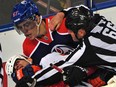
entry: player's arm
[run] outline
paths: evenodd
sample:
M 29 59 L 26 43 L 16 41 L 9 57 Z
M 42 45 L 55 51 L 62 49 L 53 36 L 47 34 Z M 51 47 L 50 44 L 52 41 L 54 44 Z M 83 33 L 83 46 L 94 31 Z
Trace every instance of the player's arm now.
M 58 82 L 62 80 L 66 82 L 67 83 L 73 85 L 70 83 L 76 83 L 81 82 L 79 81 L 86 77 L 86 72 L 83 68 L 77 67 L 70 67 L 70 66 L 75 64 L 76 60 L 77 62 L 78 60 L 82 55 L 85 49 L 85 45 L 83 45 L 83 47 L 74 51 L 73 54 L 69 55 L 67 59 L 65 60 L 67 61 L 60 61 L 56 63 L 55 64 L 55 65 L 64 70 L 65 73 L 69 72 L 68 73 L 67 75 L 66 73 L 65 79 L 63 79 L 64 75 L 63 77 L 64 74 L 60 73 L 58 70 L 54 69 L 53 68 L 49 66 L 45 68 L 44 68 L 36 73 L 36 74 L 31 77 L 33 78 L 28 77 L 31 79 L 27 80 L 26 78 L 23 78 L 23 80 L 20 80 L 17 84 L 17 86 L 15 87 L 22 87 L 19 85 L 18 84 L 25 83 L 25 84 L 29 82 L 31 82 L 31 84 L 34 80 L 35 78 L 37 82 L 36 84 L 37 86 L 40 85 L 50 85 Z M 74 74 L 76 72 L 77 73 L 78 71 L 78 74 Z M 74 78 L 76 80 L 71 80 Z M 70 68 L 65 68 L 68 67 Z M 78 54 L 78 58 L 77 56 Z M 74 73 L 72 74 L 70 73 Z M 77 51 L 78 50 L 78 53 Z M 76 55 L 75 53 L 76 52 Z M 67 70 L 68 69 L 70 70 Z M 73 82 L 74 81 L 76 82 Z
M 24 77 L 17 83 L 16 87 L 33 87 L 33 84 L 38 87 L 39 86 L 43 86 L 52 85 L 57 83 L 61 81 L 64 81 L 65 84 L 67 84 L 72 87 L 73 86 L 79 84 L 77 83 L 81 83 L 79 82 L 85 78 L 87 74 L 86 75 L 86 70 L 84 68 L 77 66 L 71 66 L 67 67 L 62 70 L 63 72 L 63 73 L 56 70 L 57 69 L 52 69 L 57 71 L 58 72 L 51 76 L 50 77 L 49 76 L 47 73 L 44 72 L 46 71 L 41 71 L 36 74 L 36 76 L 32 77 Z M 51 74 L 54 73 L 54 72 L 55 71 L 51 72 Z M 45 73 L 45 74 L 44 76 L 43 73 Z M 74 73 L 79 73 L 77 74 Z M 48 77 L 50 78 L 45 78 Z M 48 67 L 47 69 L 49 69 Z
M 80 10 L 84 9 L 89 10 L 89 8 L 83 5 L 78 5 L 80 6 L 70 7 L 66 9 L 64 9 L 59 12 L 53 17 L 49 23 L 49 25 L 48 25 L 51 30 L 57 30 L 61 24 L 63 19 L 64 18 L 69 14 L 71 10 L 76 9 L 80 9 Z

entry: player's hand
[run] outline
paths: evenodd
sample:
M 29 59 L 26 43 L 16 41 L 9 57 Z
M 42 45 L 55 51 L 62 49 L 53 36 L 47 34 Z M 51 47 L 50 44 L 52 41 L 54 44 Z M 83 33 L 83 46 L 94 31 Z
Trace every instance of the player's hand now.
M 78 66 L 70 66 L 63 69 L 64 70 L 64 74 L 63 79 L 65 83 L 70 85 L 71 87 L 79 84 L 79 82 L 80 84 L 82 80 L 87 76 L 86 71 L 87 70 L 83 68 Z
M 36 79 L 30 78 L 32 77 L 26 76 L 28 77 L 24 77 L 17 82 L 15 87 L 35 87 L 36 83 Z
M 62 12 L 60 12 L 56 14 L 51 20 L 48 25 L 49 28 L 53 31 L 58 29 L 61 24 L 64 17 L 64 13 Z
M 22 68 L 18 70 L 12 74 L 12 78 L 15 80 L 20 80 L 23 76 L 32 76 L 38 71 L 42 68 L 41 67 L 34 65 L 28 64 L 30 65 L 28 65 L 24 68 Z M 16 82 L 18 81 L 14 81 Z M 13 74 L 14 74 L 14 75 L 13 76 Z

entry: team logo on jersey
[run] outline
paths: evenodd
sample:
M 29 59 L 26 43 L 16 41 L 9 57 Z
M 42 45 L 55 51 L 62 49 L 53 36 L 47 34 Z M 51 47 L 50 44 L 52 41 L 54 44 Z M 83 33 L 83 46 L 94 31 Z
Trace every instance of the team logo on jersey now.
M 65 55 L 68 54 L 73 51 L 74 48 L 71 47 L 66 45 L 56 45 L 52 48 L 51 52 L 58 52 Z

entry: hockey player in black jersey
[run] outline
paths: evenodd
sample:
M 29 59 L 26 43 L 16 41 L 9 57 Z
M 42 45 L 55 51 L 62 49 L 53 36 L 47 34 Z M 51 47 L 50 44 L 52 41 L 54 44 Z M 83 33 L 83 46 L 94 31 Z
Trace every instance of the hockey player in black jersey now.
M 70 70 L 65 70 L 66 68 L 72 65 L 74 65 L 84 67 L 96 66 L 106 69 L 104 70 L 108 69 L 108 73 L 103 74 L 106 76 L 107 76 L 107 81 L 104 82 L 107 82 L 115 73 L 116 61 L 116 27 L 112 22 L 107 20 L 105 17 L 98 14 L 91 15 L 90 11 L 87 7 L 83 6 L 77 6 L 77 7 L 65 9 L 61 12 L 64 12 L 65 13 L 66 21 L 65 23 L 68 29 L 73 33 L 73 37 L 77 39 L 80 43 L 74 51 L 69 55 L 65 61 L 61 61 L 56 64 L 55 65 L 67 72 L 70 71 L 70 76 L 68 72 L 68 74 L 66 78 L 67 79 L 71 77 L 76 77 L 80 76 L 80 72 L 83 73 L 82 77 L 79 78 L 83 78 L 80 80 L 82 80 L 85 78 L 87 71 L 82 68 L 78 67 L 75 70 L 74 66 L 72 70 L 72 68 L 67 68 Z M 61 79 L 63 75 L 60 74 L 57 70 L 53 69 L 49 66 L 48 67 L 41 70 L 36 73 L 32 78 L 35 78 L 37 81 L 37 85 L 40 84 L 40 85 L 49 83 L 54 81 L 54 82 L 58 80 L 61 77 Z M 109 71 L 113 72 L 111 76 L 109 73 Z M 75 74 L 73 73 L 77 71 L 78 73 Z M 21 81 L 25 81 L 26 84 L 25 78 Z M 17 85 L 17 87 L 21 87 L 19 86 Z M 74 74 L 71 74 L 72 73 Z M 58 77 L 59 75 L 59 78 Z

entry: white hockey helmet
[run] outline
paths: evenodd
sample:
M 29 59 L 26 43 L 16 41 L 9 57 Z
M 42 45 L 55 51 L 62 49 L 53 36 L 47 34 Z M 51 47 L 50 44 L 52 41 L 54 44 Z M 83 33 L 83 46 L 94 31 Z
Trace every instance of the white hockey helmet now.
M 6 63 L 5 67 L 6 73 L 8 76 L 12 76 L 11 75 L 13 72 L 15 61 L 18 59 L 23 59 L 30 63 L 31 65 L 31 63 L 27 58 L 26 56 L 18 54 L 19 55 L 15 55 L 11 57 L 10 57 Z

